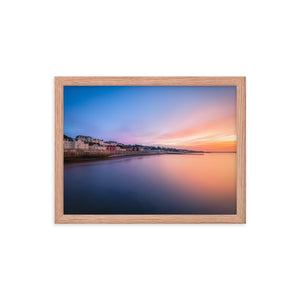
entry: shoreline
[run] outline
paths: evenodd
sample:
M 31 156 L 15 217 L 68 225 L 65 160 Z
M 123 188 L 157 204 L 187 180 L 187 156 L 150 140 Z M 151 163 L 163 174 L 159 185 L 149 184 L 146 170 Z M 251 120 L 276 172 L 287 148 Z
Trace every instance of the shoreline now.
M 236 152 L 162 152 L 158 153 L 148 152 L 129 152 L 125 153 L 107 152 L 88 152 L 76 150 L 69 151 L 64 151 L 64 164 L 75 163 L 87 162 L 98 161 L 104 161 L 116 159 L 120 158 L 137 157 L 143 156 L 160 155 L 196 155 L 194 154 L 200 155 L 217 153 L 222 154 L 231 153 L 236 154 Z
M 195 154 L 204 155 L 204 153 L 186 153 L 180 152 L 182 153 L 170 152 L 155 153 L 149 152 L 145 152 L 147 153 L 114 153 L 110 154 L 106 153 L 99 153 L 95 156 L 91 155 L 83 156 L 85 155 L 69 157 L 64 156 L 64 163 L 74 163 L 81 162 L 100 161 L 110 160 L 114 159 L 132 157 L 146 156 L 157 155 L 178 155 L 191 154 Z

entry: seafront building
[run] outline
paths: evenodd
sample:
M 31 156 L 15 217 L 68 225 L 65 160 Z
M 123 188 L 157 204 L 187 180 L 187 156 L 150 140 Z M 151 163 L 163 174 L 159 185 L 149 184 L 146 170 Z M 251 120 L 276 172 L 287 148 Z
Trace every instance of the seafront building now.
M 123 152 L 125 151 L 130 152 L 134 152 L 138 151 L 147 153 L 148 152 L 159 153 L 184 151 L 182 150 L 178 150 L 174 148 L 165 148 L 149 146 L 135 145 L 126 145 L 113 141 L 105 141 L 101 139 L 96 139 L 89 136 L 77 135 L 75 139 L 64 135 L 64 150 L 73 150 L 96 151 L 109 152 L 114 151 Z
M 93 145 L 89 145 L 89 150 L 104 151 L 108 150 L 106 148 L 106 146 L 94 144 Z
M 126 149 L 122 149 L 118 146 L 117 142 L 110 141 L 108 142 L 104 142 L 104 141 L 100 139 L 96 139 L 89 136 L 78 135 L 75 139 L 71 138 L 67 136 L 64 136 L 64 149 L 67 150 L 74 150 L 78 149 L 82 150 L 103 151 L 126 151 Z
M 85 142 L 90 143 L 92 143 L 99 144 L 100 146 L 104 144 L 103 140 L 99 139 L 95 139 L 89 136 L 77 135 L 79 136 L 76 136 L 75 140 L 79 141 L 78 140 Z
M 64 140 L 64 149 L 76 149 L 89 150 L 89 144 L 87 144 L 80 140 Z

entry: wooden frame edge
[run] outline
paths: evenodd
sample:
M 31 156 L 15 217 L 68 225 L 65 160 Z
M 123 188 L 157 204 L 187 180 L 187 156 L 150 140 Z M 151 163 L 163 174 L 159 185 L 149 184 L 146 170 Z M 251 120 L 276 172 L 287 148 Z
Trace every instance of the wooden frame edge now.
M 237 114 L 236 118 L 237 144 L 237 207 L 237 214 L 241 219 L 241 223 L 246 224 L 246 77 L 240 77 L 240 82 L 237 86 Z
M 245 224 L 244 219 L 237 215 L 62 215 L 55 220 L 55 224 Z
M 207 77 L 176 77 L 178 76 L 170 77 L 109 77 L 66 77 L 60 76 L 54 78 L 63 85 L 74 86 L 82 86 L 105 85 L 109 86 L 116 85 L 131 85 L 160 86 L 164 85 L 169 86 L 175 85 L 182 86 L 188 86 L 199 85 L 201 80 L 201 85 L 220 86 L 240 85 L 244 77 L 213 77 L 215 76 Z
M 246 77 L 55 77 L 55 224 L 246 224 Z M 63 87 L 66 85 L 90 86 L 95 85 L 162 85 L 178 85 L 185 86 L 189 85 L 226 86 L 237 86 L 237 184 L 237 215 L 64 215 L 63 212 Z
M 55 223 L 57 223 L 59 219 L 63 216 L 63 82 L 59 79 L 55 78 Z

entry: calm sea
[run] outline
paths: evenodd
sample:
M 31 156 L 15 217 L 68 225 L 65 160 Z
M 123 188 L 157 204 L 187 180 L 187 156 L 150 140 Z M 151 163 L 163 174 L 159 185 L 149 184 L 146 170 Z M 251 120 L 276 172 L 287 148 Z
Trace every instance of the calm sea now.
M 64 214 L 71 214 L 236 214 L 236 153 L 212 153 L 210 154 L 182 154 L 143 156 L 130 157 L 110 160 L 79 163 L 64 164 Z

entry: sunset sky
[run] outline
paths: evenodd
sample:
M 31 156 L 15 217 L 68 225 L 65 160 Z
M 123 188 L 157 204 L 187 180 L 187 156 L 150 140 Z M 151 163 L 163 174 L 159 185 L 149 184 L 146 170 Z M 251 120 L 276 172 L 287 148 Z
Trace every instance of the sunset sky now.
M 106 141 L 111 140 L 126 144 L 136 144 L 173 147 L 180 149 L 207 151 L 236 151 L 236 87 L 231 86 L 118 86 L 64 86 L 64 133 L 74 138 L 78 135 L 86 135 L 96 138 L 104 139 Z

